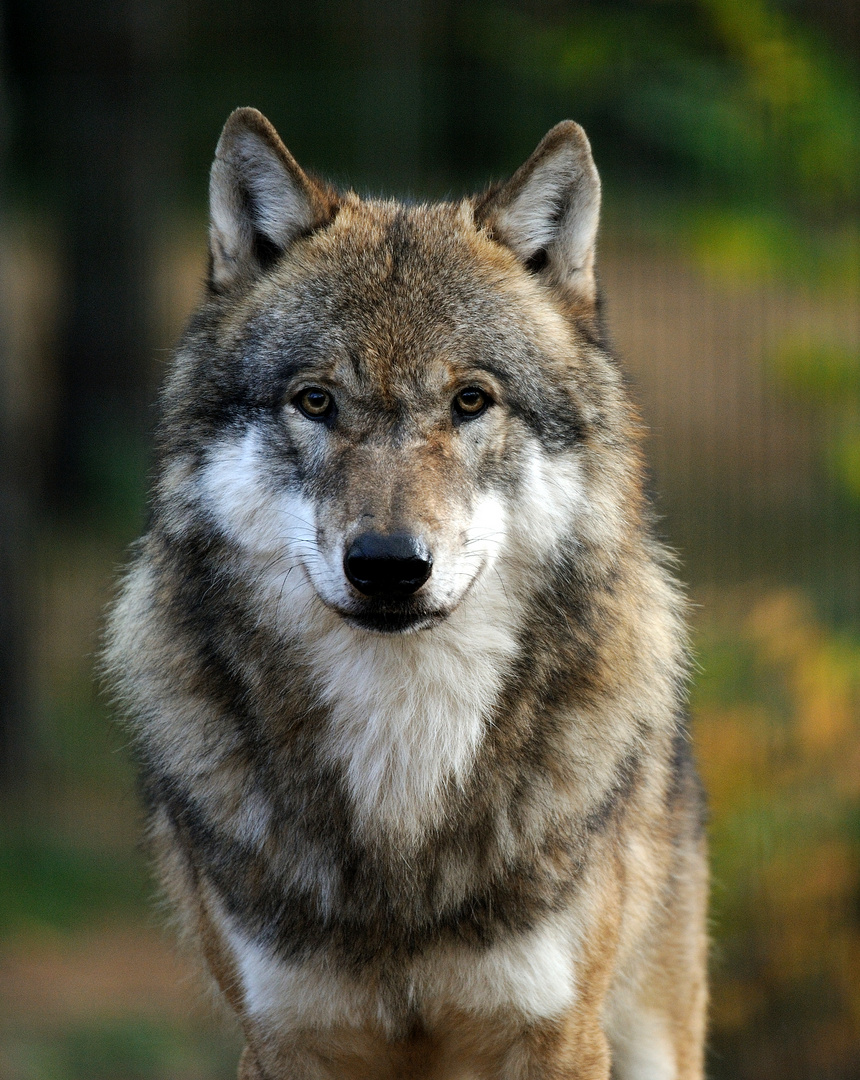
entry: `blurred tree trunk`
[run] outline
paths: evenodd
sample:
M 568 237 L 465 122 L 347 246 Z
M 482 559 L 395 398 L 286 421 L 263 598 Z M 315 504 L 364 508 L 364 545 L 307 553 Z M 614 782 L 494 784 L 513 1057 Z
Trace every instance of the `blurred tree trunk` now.
M 49 359 L 53 384 L 42 413 L 52 411 L 45 440 L 25 428 L 15 408 L 3 335 L 7 323 L 0 309 L 0 734 L 0 785 L 20 777 L 33 748 L 31 669 L 32 558 L 38 523 L 60 512 L 85 521 L 108 513 L 126 533 L 140 507 L 142 467 L 153 392 L 153 268 L 155 249 L 164 239 L 163 210 L 172 192 L 175 122 L 169 110 L 169 75 L 184 31 L 183 0 L 4 0 L 2 20 L 10 79 L 0 82 L 0 96 L 11 86 L 9 102 L 0 101 L 0 180 L 10 145 L 4 136 L 11 128 L 18 193 L 29 213 L 48 211 L 56 226 L 63 276 L 56 354 Z M 9 198 L 6 187 L 0 189 L 0 213 Z
M 17 787 L 25 771 L 30 697 L 27 603 L 31 593 L 31 578 L 28 555 L 32 548 L 32 502 L 34 495 L 27 466 L 26 444 L 14 414 L 13 403 L 15 399 L 10 358 L 8 274 L 13 270 L 8 261 L 8 204 L 7 161 L 9 121 L 5 91 L 5 43 L 3 22 L 0 18 L 0 796 Z
M 103 499 L 122 498 L 123 470 L 135 471 L 134 455 L 142 453 L 153 367 L 152 266 L 159 211 L 163 205 L 167 132 L 159 111 L 158 77 L 170 48 L 171 7 L 147 0 L 67 0 L 56 10 L 63 36 L 55 55 L 56 114 L 64 118 L 55 151 L 65 166 L 63 204 L 67 243 L 69 298 L 58 358 L 61 397 L 49 477 L 51 494 L 60 506 L 97 504 Z
M 426 0 L 358 0 L 357 9 L 360 43 L 360 54 L 365 80 L 359 102 L 357 141 L 359 152 L 359 168 L 363 176 L 388 192 L 419 183 L 426 170 L 426 135 L 423 68 L 428 24 L 428 8 Z
M 50 508 L 88 512 L 139 498 L 139 475 L 153 389 L 153 256 L 174 170 L 169 76 L 183 30 L 182 3 L 158 0 L 10 0 L 21 48 L 18 66 L 22 143 L 30 149 L 49 199 L 56 207 L 64 249 L 65 301 L 56 360 L 57 408 L 46 473 Z

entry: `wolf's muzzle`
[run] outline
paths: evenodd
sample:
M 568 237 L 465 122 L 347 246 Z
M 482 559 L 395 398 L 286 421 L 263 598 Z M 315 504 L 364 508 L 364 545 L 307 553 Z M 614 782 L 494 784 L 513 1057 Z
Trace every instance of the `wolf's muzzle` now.
M 418 538 L 407 534 L 384 535 L 368 532 L 357 537 L 350 545 L 344 557 L 344 571 L 351 584 L 362 594 L 369 597 L 401 597 L 413 594 L 429 579 L 432 569 L 432 557 L 425 543 Z

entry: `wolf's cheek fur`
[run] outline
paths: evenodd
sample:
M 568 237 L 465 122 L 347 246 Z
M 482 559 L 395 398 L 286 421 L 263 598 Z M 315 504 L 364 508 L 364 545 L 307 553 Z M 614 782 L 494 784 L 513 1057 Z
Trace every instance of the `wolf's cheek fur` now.
M 253 425 L 240 434 L 220 441 L 211 448 L 199 482 L 200 499 L 219 531 L 238 551 L 244 573 L 250 577 L 263 605 L 261 615 L 272 625 L 289 629 L 298 613 L 305 613 L 314 602 L 315 594 L 308 577 L 309 570 L 320 558 L 317 542 L 314 508 L 297 490 L 276 486 L 266 462 L 261 433 Z
M 526 444 L 521 454 L 521 473 L 516 495 L 517 512 L 513 514 L 507 551 L 511 558 L 523 561 L 535 568 L 546 565 L 548 556 L 566 541 L 576 543 L 577 537 L 586 527 L 591 514 L 591 506 L 578 457 L 575 453 L 548 455 L 535 439 Z
M 328 520 L 325 502 L 315 502 L 276 479 L 261 432 L 252 426 L 241 433 L 221 440 L 210 449 L 199 483 L 201 501 L 223 536 L 235 546 L 258 590 L 270 600 L 276 595 L 275 621 L 301 619 L 302 611 L 313 602 L 312 592 L 327 606 L 341 612 L 351 610 L 357 599 L 344 574 L 343 559 L 348 541 L 361 525 L 359 521 Z M 450 613 L 479 577 L 491 567 L 505 543 L 506 522 L 501 500 L 490 493 L 478 498 L 470 512 L 464 507 L 450 506 L 450 520 L 443 514 L 423 530 L 434 559 L 433 574 L 421 593 L 423 605 L 431 612 Z
M 198 483 L 199 498 L 224 537 L 234 544 L 243 567 L 266 610 L 259 612 L 272 627 L 313 633 L 311 615 L 317 616 L 318 601 L 339 612 L 349 611 L 357 599 L 343 572 L 343 555 L 350 532 L 356 532 L 357 522 L 327 521 L 326 506 L 275 479 L 261 432 L 252 426 L 240 434 L 220 440 L 210 451 Z M 503 497 L 490 491 L 477 498 L 462 528 L 452 528 L 444 518 L 426 533 L 434 558 L 433 574 L 420 593 L 427 610 L 450 614 L 483 576 L 495 576 L 504 591 L 528 588 L 549 554 L 563 543 L 577 545 L 579 535 L 599 540 L 603 524 L 599 507 L 586 490 L 579 458 L 575 453 L 548 455 L 535 439 L 526 439 L 506 467 L 517 479 L 511 511 L 505 511 Z M 493 587 L 477 589 L 471 605 L 487 612 Z M 450 507 L 453 520 L 464 517 L 464 508 Z

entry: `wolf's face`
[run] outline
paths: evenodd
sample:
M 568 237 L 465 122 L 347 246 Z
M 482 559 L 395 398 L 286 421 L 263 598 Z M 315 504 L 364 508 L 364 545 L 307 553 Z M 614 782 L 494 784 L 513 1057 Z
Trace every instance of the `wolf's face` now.
M 242 423 L 232 422 L 209 449 L 204 485 L 209 508 L 223 530 L 257 558 L 274 559 L 277 572 L 291 566 L 290 594 L 304 578 L 324 604 L 358 627 L 390 632 L 428 627 L 450 614 L 494 563 L 512 526 L 511 511 L 533 501 L 534 463 L 575 447 L 581 423 L 576 402 L 554 376 L 570 365 L 555 355 L 569 342 L 552 319 L 534 320 L 536 286 L 509 256 L 511 267 L 456 207 L 406 211 L 383 203 L 344 208 L 328 230 L 306 241 L 302 257 L 269 276 L 248 301 L 253 310 L 234 339 L 221 342 L 246 385 L 240 397 L 250 399 Z
M 411 207 L 330 194 L 303 175 L 265 122 L 247 116 L 222 138 L 212 178 L 212 298 L 202 317 L 204 342 L 194 336 L 168 392 L 183 426 L 201 431 L 194 477 L 195 500 L 286 615 L 306 614 L 318 601 L 355 628 L 393 634 L 430 627 L 447 618 L 491 574 L 505 585 L 504 561 L 519 560 L 515 591 L 540 573 L 541 553 L 588 531 L 588 511 L 601 503 L 585 449 L 597 447 L 605 402 L 606 361 L 589 362 L 590 337 L 570 311 L 593 311 L 592 253 L 597 213 L 597 178 L 580 129 L 559 134 L 506 187 L 477 201 Z M 188 469 L 181 461 L 165 471 L 163 490 Z

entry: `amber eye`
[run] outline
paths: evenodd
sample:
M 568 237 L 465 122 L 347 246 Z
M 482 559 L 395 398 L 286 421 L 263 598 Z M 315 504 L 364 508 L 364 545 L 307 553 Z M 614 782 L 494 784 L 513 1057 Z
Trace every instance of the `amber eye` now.
M 308 387 L 300 392 L 293 400 L 298 409 L 310 419 L 318 420 L 327 418 L 333 413 L 334 403 L 332 396 L 326 391 L 318 387 Z
M 489 396 L 483 391 L 476 387 L 467 387 L 459 392 L 454 398 L 453 407 L 456 414 L 463 419 L 469 419 L 477 417 L 485 411 L 491 402 Z

